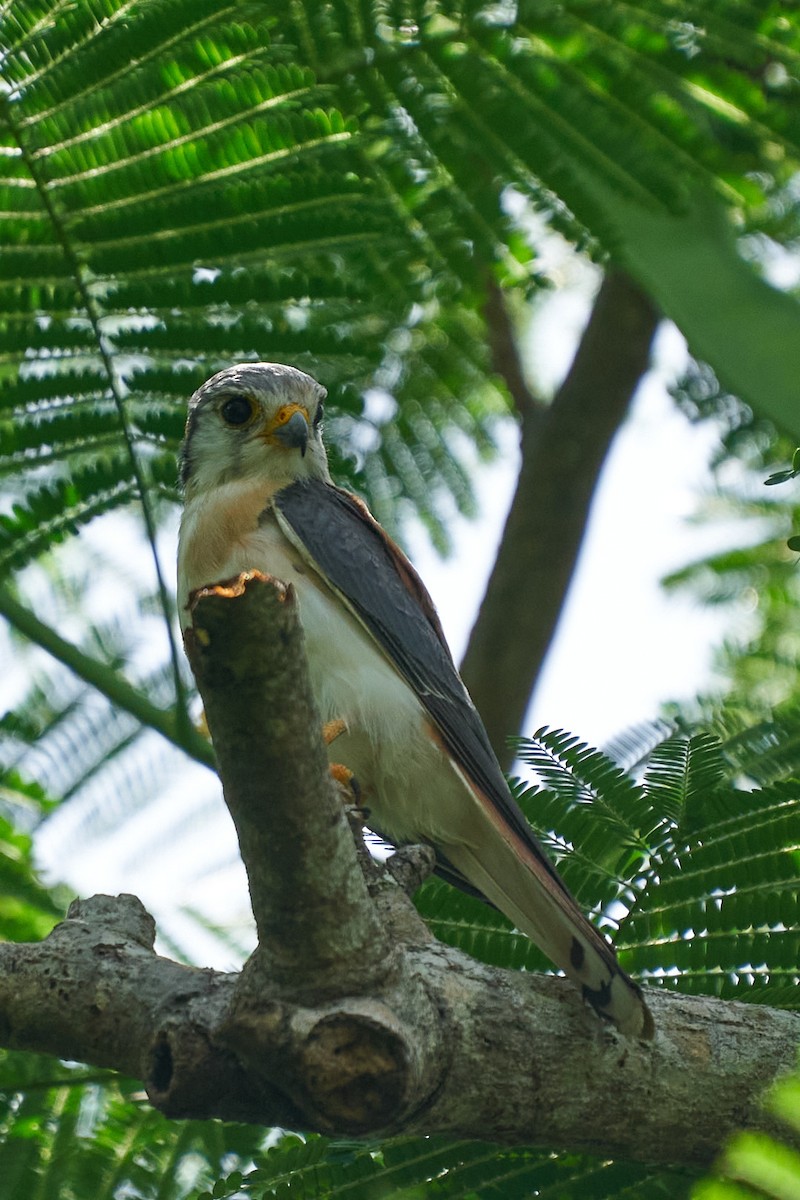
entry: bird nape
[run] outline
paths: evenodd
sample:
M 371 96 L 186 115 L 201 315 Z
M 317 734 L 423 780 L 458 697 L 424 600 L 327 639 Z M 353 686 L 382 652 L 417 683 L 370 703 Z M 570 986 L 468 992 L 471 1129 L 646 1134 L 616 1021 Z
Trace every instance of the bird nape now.
M 426 843 L 434 847 L 442 876 L 490 900 L 573 980 L 596 1012 L 630 1036 L 651 1037 L 654 1023 L 638 985 L 618 966 L 613 948 L 588 921 L 539 844 L 509 790 L 482 723 L 457 672 L 432 601 L 412 565 L 359 499 L 332 483 L 322 438 L 324 388 L 308 375 L 287 365 L 258 362 L 235 365 L 214 375 L 191 396 L 179 470 L 185 498 L 178 551 L 178 599 L 182 628 L 190 623 L 188 601 L 194 590 L 253 568 L 294 585 L 298 597 L 313 691 L 323 722 L 342 721 L 345 728 L 330 752 L 356 775 L 372 829 L 394 845 Z

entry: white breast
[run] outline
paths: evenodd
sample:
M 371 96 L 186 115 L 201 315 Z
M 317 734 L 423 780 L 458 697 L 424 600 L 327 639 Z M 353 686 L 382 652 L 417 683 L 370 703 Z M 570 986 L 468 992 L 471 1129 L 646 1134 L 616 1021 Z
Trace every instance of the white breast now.
M 268 513 L 259 520 L 266 499 L 251 504 L 243 498 L 239 485 L 231 484 L 189 502 L 183 514 L 179 543 L 178 598 L 183 626 L 188 623 L 187 601 L 193 590 L 255 568 L 293 585 L 297 593 L 313 691 L 323 722 L 342 718 L 349 730 L 330 746 L 330 757 L 354 770 L 362 790 L 363 803 L 374 812 L 376 826 L 388 837 L 402 840 L 421 834 L 430 814 L 428 790 L 444 765 L 449 777 L 452 769 L 424 731 L 426 715 L 419 700 L 353 614 L 293 548 Z M 230 513 L 250 516 L 231 524 Z

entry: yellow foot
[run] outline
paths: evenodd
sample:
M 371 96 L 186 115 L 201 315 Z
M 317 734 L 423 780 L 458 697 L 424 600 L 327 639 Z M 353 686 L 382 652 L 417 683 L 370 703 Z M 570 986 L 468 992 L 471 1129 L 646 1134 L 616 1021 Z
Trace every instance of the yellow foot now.
M 211 737 L 206 717 L 205 710 L 203 710 L 198 720 L 195 724 L 196 731 L 203 737 L 210 741 Z
M 348 732 L 348 724 L 342 719 L 335 719 L 327 722 L 323 726 L 322 733 L 325 744 L 329 745 L 345 732 Z
M 358 803 L 361 791 L 360 786 L 352 770 L 340 763 L 335 762 L 330 764 L 329 770 L 334 779 L 342 788 L 351 793 L 354 800 Z
M 342 763 L 334 762 L 329 765 L 330 773 L 342 790 L 344 802 L 349 816 L 354 817 L 364 823 L 369 815 L 369 810 L 361 805 L 361 787 L 353 771 Z M 328 746 L 343 734 L 349 732 L 349 727 L 346 721 L 342 719 L 334 719 L 324 724 L 322 731 L 324 742 Z

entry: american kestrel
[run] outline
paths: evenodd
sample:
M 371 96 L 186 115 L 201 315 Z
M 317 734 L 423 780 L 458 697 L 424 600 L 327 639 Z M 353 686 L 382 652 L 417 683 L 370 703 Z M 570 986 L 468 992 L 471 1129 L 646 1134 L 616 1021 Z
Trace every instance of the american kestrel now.
M 313 691 L 323 722 L 342 722 L 344 731 L 329 752 L 355 774 L 371 828 L 393 845 L 425 843 L 434 847 L 440 875 L 493 903 L 572 979 L 595 1010 L 629 1036 L 650 1036 L 654 1024 L 639 987 L 619 968 L 613 949 L 584 916 L 537 841 L 510 792 L 482 724 L 455 667 L 431 599 L 410 562 L 377 523 L 361 500 L 332 484 L 321 434 L 325 389 L 310 376 L 292 367 L 270 363 L 247 363 L 224 369 L 201 386 L 191 398 L 179 472 L 185 495 L 178 554 L 178 601 L 183 629 L 190 623 L 189 598 L 194 590 L 254 568 L 293 585 L 298 598 Z

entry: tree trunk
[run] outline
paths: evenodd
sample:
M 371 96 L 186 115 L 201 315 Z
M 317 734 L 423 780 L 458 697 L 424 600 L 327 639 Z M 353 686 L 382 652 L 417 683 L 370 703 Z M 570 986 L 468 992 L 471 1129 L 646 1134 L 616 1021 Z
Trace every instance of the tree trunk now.
M 578 556 L 599 476 L 611 443 L 628 410 L 637 386 L 648 365 L 650 348 L 659 315 L 645 294 L 625 274 L 611 269 L 603 281 L 569 373 L 548 408 L 536 400 L 525 385 L 501 296 L 491 296 L 487 314 L 492 334 L 494 366 L 506 380 L 520 414 L 522 455 L 519 478 L 493 569 L 461 666 L 461 674 L 481 715 L 501 764 L 508 769 L 513 759 L 507 738 L 519 732 L 561 613 Z

